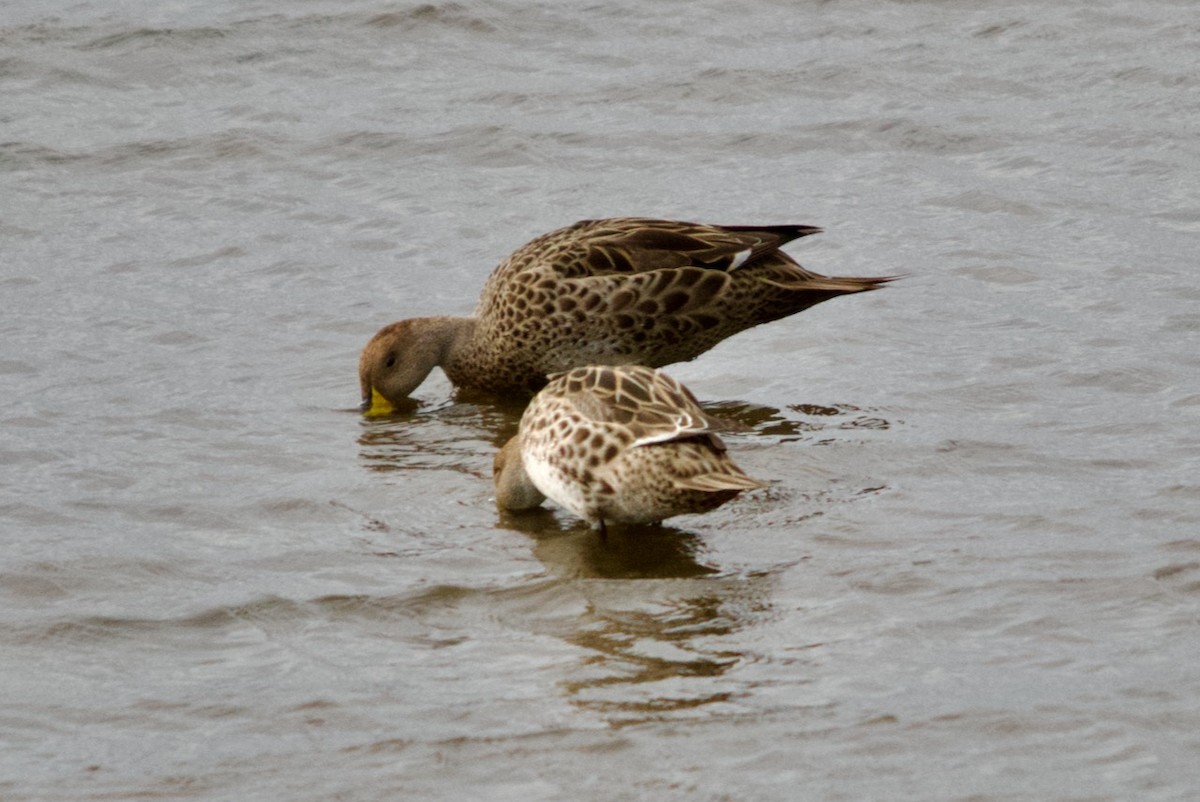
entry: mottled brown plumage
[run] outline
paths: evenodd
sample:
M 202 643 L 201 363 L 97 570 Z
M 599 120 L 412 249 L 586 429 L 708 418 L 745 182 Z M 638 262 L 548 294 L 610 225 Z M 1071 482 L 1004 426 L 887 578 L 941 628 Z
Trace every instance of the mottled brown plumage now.
M 875 289 L 890 278 L 830 278 L 807 271 L 779 249 L 787 241 L 821 231 L 806 225 L 726 227 L 640 218 L 589 220 L 543 235 L 520 248 L 496 268 L 485 284 L 474 316 L 418 318 L 387 325 L 367 344 L 359 363 L 364 410 L 386 412 L 417 388 L 435 366 L 441 366 L 454 385 L 503 394 L 530 394 L 545 385 L 549 374 L 588 364 L 641 364 L 654 367 L 690 360 L 739 331 L 796 313 L 838 295 Z
M 547 497 L 603 530 L 606 522 L 651 523 L 682 514 L 708 512 L 745 490 L 766 486 L 746 475 L 730 458 L 717 432 L 728 427 L 703 411 L 692 394 L 676 380 L 656 370 L 639 366 L 587 366 L 553 376 L 547 386 L 534 397 L 523 415 L 518 433 L 497 455 L 494 467 L 497 504 L 504 509 L 520 510 L 535 507 Z

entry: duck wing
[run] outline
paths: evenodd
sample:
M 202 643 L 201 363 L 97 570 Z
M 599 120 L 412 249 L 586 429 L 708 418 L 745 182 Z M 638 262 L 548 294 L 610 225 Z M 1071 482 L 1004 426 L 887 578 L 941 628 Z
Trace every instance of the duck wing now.
M 624 429 L 628 448 L 698 437 L 709 441 L 716 450 L 723 451 L 724 445 L 716 433 L 730 429 L 729 424 L 705 412 L 690 391 L 675 379 L 657 370 L 641 366 L 625 366 L 618 368 L 603 366 L 588 366 L 550 377 L 564 382 L 564 395 L 571 399 L 576 411 L 591 421 Z
M 646 218 L 625 217 L 583 221 L 537 238 L 514 253 L 497 271 L 510 278 L 527 271 L 564 279 L 621 274 L 632 274 L 675 268 L 698 267 L 727 272 L 757 261 L 775 252 L 788 241 L 820 232 L 820 228 L 804 225 L 758 226 L 719 226 Z

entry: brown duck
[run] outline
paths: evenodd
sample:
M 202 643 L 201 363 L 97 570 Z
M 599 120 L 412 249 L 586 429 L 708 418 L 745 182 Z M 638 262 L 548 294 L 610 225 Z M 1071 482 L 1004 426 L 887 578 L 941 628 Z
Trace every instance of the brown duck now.
M 802 225 L 760 226 L 720 226 L 642 218 L 585 220 L 534 239 L 503 261 L 486 281 L 473 317 L 423 317 L 396 322 L 382 328 L 363 349 L 359 366 L 363 408 L 368 414 L 387 414 L 421 384 L 436 365 L 441 367 L 454 385 L 500 394 L 528 396 L 545 385 L 549 374 L 591 364 L 660 366 L 693 359 L 736 332 L 797 313 L 836 296 L 875 289 L 894 277 L 827 277 L 806 270 L 779 248 L 791 240 L 820 232 L 819 228 Z
M 497 506 L 510 511 L 535 508 L 547 497 L 605 532 L 607 523 L 654 523 L 677 515 L 707 512 L 733 499 L 741 492 L 767 486 L 748 476 L 734 463 L 717 433 L 729 427 L 703 410 L 687 387 L 660 371 L 640 366 L 586 366 L 553 376 L 526 408 L 517 433 L 497 455 L 494 464 Z

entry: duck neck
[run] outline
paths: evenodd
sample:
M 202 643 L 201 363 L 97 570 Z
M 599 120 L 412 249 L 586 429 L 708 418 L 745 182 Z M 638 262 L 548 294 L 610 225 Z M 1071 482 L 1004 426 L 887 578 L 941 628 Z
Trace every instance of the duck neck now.
M 513 437 L 497 454 L 494 461 L 494 471 L 497 506 L 503 509 L 514 510 L 528 510 L 538 506 L 547 498 L 533 483 L 524 468 L 520 447 L 520 435 Z
M 471 386 L 470 376 L 478 370 L 479 350 L 475 339 L 476 329 L 476 319 L 472 317 L 444 317 L 437 322 L 439 327 L 438 340 L 443 344 L 439 363 L 449 379 L 457 386 Z

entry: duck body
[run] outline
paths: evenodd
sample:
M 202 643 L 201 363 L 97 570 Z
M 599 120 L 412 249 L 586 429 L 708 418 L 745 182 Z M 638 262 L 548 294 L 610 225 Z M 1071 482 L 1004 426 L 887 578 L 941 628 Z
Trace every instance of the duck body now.
M 499 394 L 531 394 L 546 385 L 548 375 L 582 365 L 642 365 L 656 367 L 691 360 L 737 332 L 796 313 L 836 296 L 875 289 L 891 278 L 831 278 L 807 271 L 779 248 L 788 241 L 821 231 L 813 226 L 721 226 L 631 217 L 583 221 L 533 239 L 501 263 L 486 281 L 473 318 L 418 318 L 383 327 L 364 350 L 359 364 L 365 410 L 375 401 L 395 404 L 418 387 L 434 366 L 440 365 L 454 385 Z
M 707 512 L 720 506 L 744 491 L 766 486 L 745 474 L 730 458 L 718 433 L 727 425 L 704 412 L 685 386 L 662 372 L 642 366 L 586 366 L 553 376 L 526 408 L 518 432 L 497 455 L 494 469 L 499 507 L 512 510 L 530 509 L 548 498 L 603 530 L 607 523 L 653 523 L 682 514 Z

